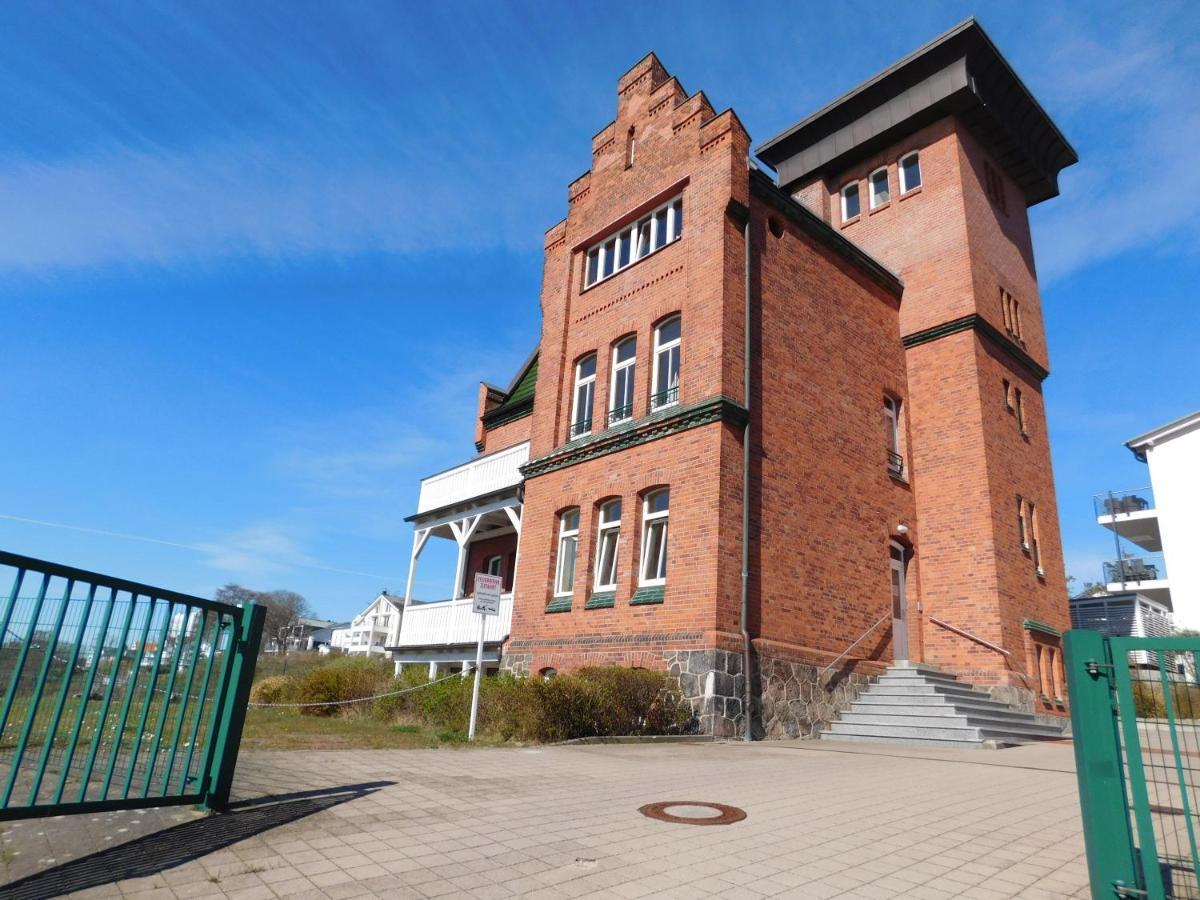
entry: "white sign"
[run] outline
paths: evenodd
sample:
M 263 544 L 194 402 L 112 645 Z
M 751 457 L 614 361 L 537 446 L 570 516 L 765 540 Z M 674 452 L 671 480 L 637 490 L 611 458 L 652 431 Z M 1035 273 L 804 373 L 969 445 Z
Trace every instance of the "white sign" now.
M 501 576 L 481 573 L 476 573 L 474 583 L 474 598 L 473 611 L 478 614 L 494 616 L 499 614 L 502 580 Z

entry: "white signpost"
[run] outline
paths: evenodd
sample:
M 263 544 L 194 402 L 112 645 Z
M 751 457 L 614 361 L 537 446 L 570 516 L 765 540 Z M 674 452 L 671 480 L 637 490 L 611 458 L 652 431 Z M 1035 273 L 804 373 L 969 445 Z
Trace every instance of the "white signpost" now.
M 475 736 L 482 669 L 482 662 L 486 617 L 499 615 L 502 580 L 500 576 L 481 573 L 476 573 L 474 579 L 474 591 L 473 610 L 479 617 L 479 632 L 470 717 L 468 739 L 473 742 Z

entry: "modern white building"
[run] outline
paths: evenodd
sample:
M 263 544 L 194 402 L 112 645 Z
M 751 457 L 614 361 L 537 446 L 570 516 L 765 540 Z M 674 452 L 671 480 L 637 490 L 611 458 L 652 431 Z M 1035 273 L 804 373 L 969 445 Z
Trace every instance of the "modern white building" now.
M 1134 591 L 1171 611 L 1177 629 L 1200 629 L 1200 514 L 1200 412 L 1195 412 L 1125 442 L 1136 457 L 1149 466 L 1151 487 L 1127 491 L 1109 491 L 1096 497 L 1097 522 L 1113 533 L 1114 547 L 1113 558 L 1104 564 L 1104 580 L 1108 593 Z
M 360 613 L 347 626 L 333 629 L 329 644 L 330 648 L 350 654 L 386 656 L 386 648 L 394 642 L 399 632 L 404 611 L 404 599 L 382 592 Z
M 401 626 L 395 640 L 387 645 L 398 671 L 409 665 L 428 666 L 432 678 L 440 672 L 461 670 L 474 665 L 479 635 L 479 618 L 472 610 L 473 576 L 477 571 L 502 576 L 504 588 L 499 615 L 486 617 L 484 637 L 484 670 L 498 669 L 501 646 L 510 633 L 513 606 L 512 587 L 519 558 L 518 545 L 522 519 L 521 466 L 530 458 L 528 441 L 495 452 L 482 454 L 463 464 L 421 480 L 416 513 L 407 519 L 415 529 Z M 452 583 L 447 584 L 446 599 L 433 602 L 413 602 L 413 584 L 423 550 L 431 539 L 454 540 L 458 554 Z M 534 362 L 526 363 L 521 379 Z

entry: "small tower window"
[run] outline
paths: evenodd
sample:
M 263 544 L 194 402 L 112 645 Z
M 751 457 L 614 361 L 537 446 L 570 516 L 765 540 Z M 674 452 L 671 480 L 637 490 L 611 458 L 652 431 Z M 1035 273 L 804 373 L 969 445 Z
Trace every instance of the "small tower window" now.
M 899 178 L 901 195 L 920 187 L 922 183 L 922 179 L 918 152 L 912 152 L 901 158 L 899 165 Z
M 885 166 L 872 173 L 869 179 L 870 189 L 870 205 L 873 210 L 889 202 L 890 196 L 887 170 Z
M 844 186 L 841 191 L 841 201 L 842 221 L 847 222 L 857 218 L 861 213 L 860 202 L 859 187 L 857 182 L 853 182 Z
M 636 140 L 635 129 L 632 125 L 627 132 L 625 165 L 628 169 L 634 164 L 636 152 Z

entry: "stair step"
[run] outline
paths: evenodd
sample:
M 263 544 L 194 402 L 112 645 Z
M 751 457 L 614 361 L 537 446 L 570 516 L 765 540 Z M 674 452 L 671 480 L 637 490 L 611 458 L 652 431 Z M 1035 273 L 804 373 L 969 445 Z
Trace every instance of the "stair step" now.
M 910 725 L 889 725 L 849 723 L 841 720 L 832 723 L 829 732 L 835 734 L 880 734 L 900 738 L 931 738 L 948 740 L 981 741 L 980 729 L 972 727 Z
M 1031 719 L 1026 721 L 955 715 L 895 714 L 876 714 L 852 710 L 843 714 L 838 721 L 848 724 L 878 725 L 888 727 L 897 726 L 975 728 L 986 731 L 1033 737 L 1062 737 L 1061 730 L 1050 726 L 1038 724 Z
M 948 740 L 932 738 L 910 738 L 899 741 L 894 737 L 888 734 L 837 734 L 826 731 L 821 731 L 819 739 L 840 742 L 891 744 L 902 743 L 909 746 L 924 746 L 948 748 L 966 748 L 977 749 L 984 746 L 982 741 L 962 740 Z
M 974 698 L 988 700 L 990 696 L 966 686 L 945 686 L 926 683 L 918 680 L 906 681 L 902 683 L 890 682 L 884 682 L 882 679 L 868 687 L 881 695 L 896 694 L 939 695 L 950 697 Z

